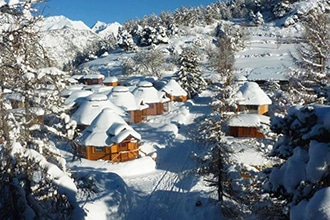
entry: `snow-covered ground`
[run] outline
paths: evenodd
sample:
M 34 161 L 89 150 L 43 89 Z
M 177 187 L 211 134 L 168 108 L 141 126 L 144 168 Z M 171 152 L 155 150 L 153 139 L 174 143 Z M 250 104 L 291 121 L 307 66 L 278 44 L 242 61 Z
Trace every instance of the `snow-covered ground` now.
M 161 116 L 150 116 L 146 122 L 134 125 L 134 129 L 140 133 L 143 138 L 141 148 L 141 157 L 135 160 L 122 163 L 113 163 L 105 161 L 91 161 L 83 159 L 69 163 L 72 172 L 95 181 L 97 192 L 89 196 L 81 195 L 81 201 L 87 213 L 86 219 L 179 219 L 218 219 L 221 214 L 214 190 L 207 185 L 200 176 L 196 174 L 197 164 L 192 155 L 201 150 L 200 146 L 188 138 L 188 134 L 194 127 L 194 119 L 210 112 L 209 107 L 202 101 L 208 97 L 200 97 L 201 102 L 171 103 L 171 111 Z M 200 200 L 203 205 L 198 207 L 194 204 Z M 71 155 L 67 154 L 69 160 Z
M 195 119 L 211 114 L 209 103 L 213 94 L 211 90 L 207 90 L 196 98 L 185 103 L 171 103 L 170 111 L 163 115 L 148 117 L 147 121 L 131 126 L 142 135 L 141 148 L 141 157 L 135 160 L 122 163 L 113 163 L 105 161 L 91 161 L 83 159 L 68 163 L 72 172 L 77 175 L 92 183 L 93 192 L 79 192 L 80 205 L 86 210 L 86 219 L 193 219 L 224 219 L 220 205 L 217 199 L 216 188 L 208 186 L 207 182 L 197 173 L 197 169 L 200 165 L 193 155 L 202 153 L 205 147 L 191 140 L 189 134 L 196 129 Z M 267 73 L 266 77 L 283 76 L 287 73 L 286 67 L 291 66 L 290 52 L 295 46 L 292 40 L 282 39 L 280 44 L 276 33 L 282 36 L 295 37 L 296 28 L 281 29 L 269 26 L 268 28 L 251 27 L 251 37 L 246 43 L 246 48 L 236 53 L 235 72 L 247 76 L 253 73 Z M 264 156 L 273 148 L 269 143 L 256 144 L 245 139 L 228 138 L 234 153 L 231 159 L 233 163 L 233 189 L 245 191 L 252 185 L 248 175 L 244 177 L 237 169 L 243 168 L 256 179 L 257 168 L 271 166 L 272 162 Z M 108 56 L 85 63 L 81 67 L 97 70 L 106 75 L 113 75 L 120 76 L 120 59 L 133 54 L 112 53 Z M 173 38 L 166 47 L 172 47 L 180 51 L 182 44 L 192 43 L 202 40 L 206 44 L 211 42 L 212 38 L 203 38 L 203 32 L 199 28 L 200 34 L 188 35 L 181 38 Z M 247 211 L 245 219 L 255 219 L 253 213 Z M 64 150 L 68 160 L 73 156 L 68 151 Z M 214 26 L 203 29 L 206 33 L 212 30 Z

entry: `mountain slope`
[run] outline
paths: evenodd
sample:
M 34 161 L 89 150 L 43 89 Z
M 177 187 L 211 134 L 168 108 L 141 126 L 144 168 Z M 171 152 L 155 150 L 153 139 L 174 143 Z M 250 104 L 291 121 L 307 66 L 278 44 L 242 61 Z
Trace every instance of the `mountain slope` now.
M 66 64 L 73 61 L 77 55 L 84 52 L 93 45 L 100 41 L 101 39 L 98 35 L 91 30 L 88 26 L 81 21 L 73 21 L 63 16 L 46 17 L 40 24 L 41 36 L 41 43 L 46 51 L 47 51 L 48 55 L 54 62 L 57 67 L 62 68 L 64 64 Z

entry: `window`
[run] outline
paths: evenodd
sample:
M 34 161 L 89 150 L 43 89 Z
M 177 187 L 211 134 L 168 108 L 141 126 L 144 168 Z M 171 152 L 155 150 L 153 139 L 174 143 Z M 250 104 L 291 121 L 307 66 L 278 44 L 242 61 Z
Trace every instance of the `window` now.
M 94 147 L 94 152 L 104 152 L 104 149 L 106 148 L 102 147 Z
M 122 142 L 118 144 L 119 148 L 119 151 L 127 151 L 128 149 L 128 143 L 126 142 Z
M 241 105 L 240 107 L 239 105 L 239 110 L 242 111 L 257 112 L 259 108 L 259 106 L 257 105 Z

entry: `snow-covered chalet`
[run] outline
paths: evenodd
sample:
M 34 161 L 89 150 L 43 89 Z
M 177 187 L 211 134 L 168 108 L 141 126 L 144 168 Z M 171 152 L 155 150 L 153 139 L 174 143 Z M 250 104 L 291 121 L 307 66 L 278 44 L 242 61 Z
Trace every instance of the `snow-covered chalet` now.
M 84 157 L 90 160 L 109 160 L 113 162 L 120 162 L 135 159 L 139 157 L 139 142 L 141 138 L 140 134 L 138 133 L 123 120 L 123 118 L 117 114 L 111 109 L 106 108 L 101 111 L 88 127 L 82 132 L 82 136 L 78 137 L 76 140 L 79 146 L 79 153 Z
M 164 113 L 165 112 L 169 111 L 169 103 L 170 99 L 168 97 L 167 98 L 165 93 L 156 89 L 151 82 L 145 81 L 141 81 L 133 91 L 133 95 L 139 99 L 144 100 L 142 101 L 150 107 L 146 110 L 146 114 L 147 116 L 156 115 L 160 115 Z
M 134 96 L 129 90 L 129 88 L 124 86 L 117 86 L 113 88 L 113 90 L 109 93 L 108 97 L 111 102 L 120 107 L 130 114 L 130 122 L 136 123 L 140 122 L 144 120 L 147 114 L 146 110 L 150 107 L 148 105 L 144 104 L 142 99 Z

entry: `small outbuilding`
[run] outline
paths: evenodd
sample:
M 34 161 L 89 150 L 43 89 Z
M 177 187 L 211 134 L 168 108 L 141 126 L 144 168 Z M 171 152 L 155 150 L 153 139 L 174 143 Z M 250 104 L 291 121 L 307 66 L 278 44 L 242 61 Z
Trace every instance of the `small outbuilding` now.
M 172 101 L 183 102 L 187 101 L 187 92 L 180 86 L 178 82 L 173 79 L 172 79 L 168 81 L 161 90 L 165 92 L 167 97 Z
M 139 157 L 139 142 L 141 138 L 140 134 L 138 133 L 131 127 L 118 115 L 111 109 L 105 107 L 101 112 L 93 121 L 90 126 L 85 129 L 80 137 L 75 140 L 79 146 L 79 153 L 84 157 L 90 160 L 108 160 L 114 162 L 121 162 L 135 159 Z
M 270 118 L 267 116 L 262 115 L 258 114 L 238 114 L 231 118 L 228 122 L 229 133 L 228 136 L 239 137 L 261 138 L 265 138 L 265 136 L 262 130 L 270 126 Z

